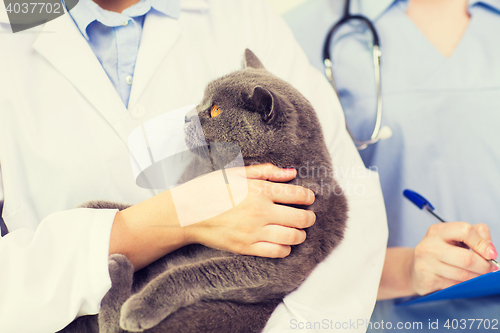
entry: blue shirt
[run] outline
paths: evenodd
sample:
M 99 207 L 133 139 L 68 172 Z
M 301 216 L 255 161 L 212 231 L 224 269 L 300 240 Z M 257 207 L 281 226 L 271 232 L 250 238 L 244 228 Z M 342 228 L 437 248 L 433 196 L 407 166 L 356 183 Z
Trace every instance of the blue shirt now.
M 76 6 L 71 10 L 70 14 L 81 32 L 88 42 L 124 103 L 127 107 L 133 80 L 134 70 L 141 40 L 142 30 L 146 14 L 153 9 L 172 18 L 178 18 L 180 14 L 180 0 L 143 0 L 119 13 L 104 10 L 91 0 L 80 0 Z
M 500 0 L 470 0 L 468 6 L 471 20 L 459 44 L 449 58 L 444 57 L 427 39 L 406 14 L 407 1 L 381 0 L 352 0 L 351 13 L 362 13 L 373 21 L 380 37 L 383 104 L 383 125 L 387 125 L 393 130 L 393 136 L 361 152 L 365 164 L 378 169 L 387 210 L 389 227 L 389 246 L 416 246 L 434 221 L 402 197 L 402 191 L 406 188 L 415 190 L 430 200 L 442 217 L 449 221 L 466 221 L 473 224 L 486 222 L 491 230 L 493 243 L 500 248 L 500 130 L 500 7 Z M 334 38 L 331 49 L 335 79 L 348 124 L 358 138 L 365 139 L 371 135 L 375 121 L 376 95 L 369 37 L 363 27 L 353 24 L 342 29 Z M 423 304 L 409 307 L 395 308 L 392 301 L 378 302 L 372 321 L 422 321 L 426 332 L 428 320 L 439 319 L 441 330 L 446 320 L 469 318 L 497 319 L 500 312 L 500 297 Z M 312 63 L 323 72 L 322 47 L 327 32 L 342 12 L 343 1 L 315 0 L 306 3 L 285 17 Z

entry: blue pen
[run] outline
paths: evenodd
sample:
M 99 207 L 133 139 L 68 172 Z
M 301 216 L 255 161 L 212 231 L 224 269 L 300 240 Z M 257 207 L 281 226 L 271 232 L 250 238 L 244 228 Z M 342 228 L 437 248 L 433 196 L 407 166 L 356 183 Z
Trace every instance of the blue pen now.
M 433 218 L 442 223 L 443 223 L 447 222 L 439 216 L 439 215 L 434 212 L 434 208 L 429 201 L 419 194 L 418 193 L 408 189 L 404 190 L 403 195 L 414 204 L 422 210 L 430 214 Z M 496 267 L 500 269 L 500 265 L 496 260 L 492 259 L 488 260 L 491 261 Z

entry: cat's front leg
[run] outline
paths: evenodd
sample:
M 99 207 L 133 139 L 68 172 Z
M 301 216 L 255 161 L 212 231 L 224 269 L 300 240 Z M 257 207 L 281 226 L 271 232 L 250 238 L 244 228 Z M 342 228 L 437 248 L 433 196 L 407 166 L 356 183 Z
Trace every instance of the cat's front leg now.
M 171 332 L 194 333 L 261 333 L 272 313 L 281 300 L 278 299 L 265 302 L 255 303 L 249 304 L 226 301 L 213 301 L 199 302 L 189 306 L 180 309 L 173 313 L 152 329 L 147 331 L 147 333 L 160 333 Z
M 174 268 L 160 275 L 153 280 L 140 292 L 134 295 L 127 300 L 121 309 L 120 326 L 127 331 L 138 332 L 154 327 L 172 313 L 183 307 L 193 304 L 202 300 L 229 300 L 249 303 L 253 303 L 280 297 L 291 290 L 282 289 L 274 271 L 276 267 L 264 259 L 247 256 L 216 258 L 197 263 Z M 284 286 L 285 289 L 291 286 Z
M 98 317 L 99 333 L 117 333 L 122 332 L 119 325 L 121 305 L 130 297 L 133 279 L 134 267 L 124 255 L 118 254 L 109 255 L 108 264 L 110 277 L 112 285 L 110 289 L 101 302 L 101 309 Z
M 191 275 L 190 270 L 186 270 L 181 266 L 165 272 L 155 278 L 146 285 L 143 290 L 129 298 L 121 308 L 120 323 L 120 327 L 127 331 L 136 332 L 140 332 L 153 327 L 184 304 L 187 297 L 187 289 L 189 289 L 189 285 L 181 286 L 182 282 L 187 280 L 185 276 Z

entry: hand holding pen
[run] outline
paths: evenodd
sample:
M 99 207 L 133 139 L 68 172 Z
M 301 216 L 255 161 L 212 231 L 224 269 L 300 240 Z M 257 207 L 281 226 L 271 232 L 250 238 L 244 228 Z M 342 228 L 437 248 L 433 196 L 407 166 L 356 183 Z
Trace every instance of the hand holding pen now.
M 498 269 L 496 261 L 492 261 L 498 254 L 492 243 L 489 229 L 486 224 L 471 225 L 465 222 L 451 222 L 431 225 L 424 239 L 415 247 L 413 262 L 411 266 L 411 282 L 415 291 L 421 295 L 436 291 Z M 439 222 L 445 221 L 434 212 L 434 207 L 423 197 L 412 191 L 406 190 L 404 195 L 421 209 L 429 213 Z

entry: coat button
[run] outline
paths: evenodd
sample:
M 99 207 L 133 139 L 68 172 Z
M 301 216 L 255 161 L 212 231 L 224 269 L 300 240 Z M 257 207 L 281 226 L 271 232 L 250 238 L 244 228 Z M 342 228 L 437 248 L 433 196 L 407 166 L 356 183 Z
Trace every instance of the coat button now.
M 131 111 L 131 116 L 135 119 L 139 119 L 143 117 L 145 115 L 146 111 L 144 107 L 145 106 L 140 105 L 136 105 Z

